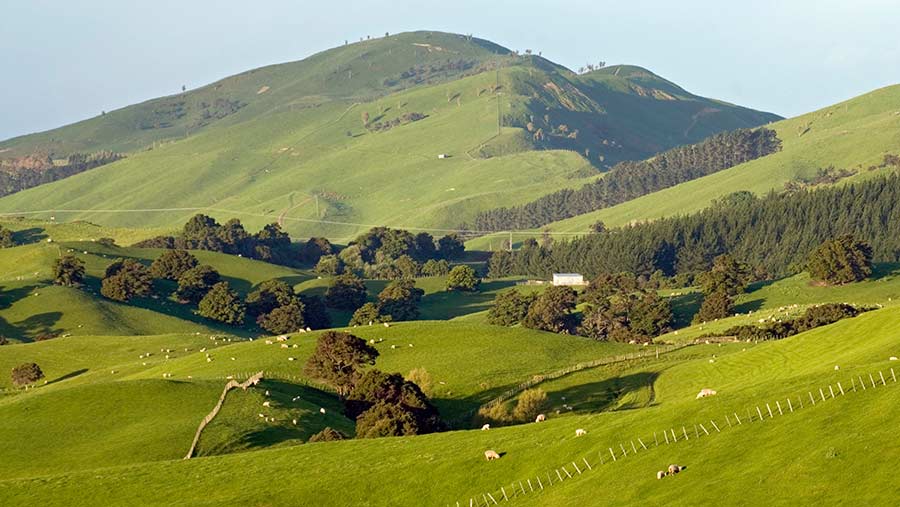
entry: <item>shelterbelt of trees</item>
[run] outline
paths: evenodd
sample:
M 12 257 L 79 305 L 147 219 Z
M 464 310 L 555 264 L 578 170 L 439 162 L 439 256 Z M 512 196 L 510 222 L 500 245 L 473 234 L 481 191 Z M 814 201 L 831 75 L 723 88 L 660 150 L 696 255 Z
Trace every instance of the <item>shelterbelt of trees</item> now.
M 523 205 L 509 208 L 499 208 L 478 213 L 473 226 L 479 230 L 499 230 L 535 228 L 549 223 L 622 203 L 653 192 L 720 171 L 780 150 L 781 142 L 774 131 L 763 128 L 753 130 L 743 129 L 717 134 L 697 144 L 674 148 L 645 161 L 626 161 L 618 163 L 603 177 L 577 190 L 569 189 L 560 190 Z
M 592 277 L 602 273 L 628 272 L 648 276 L 658 271 L 667 276 L 697 273 L 707 270 L 717 256 L 728 253 L 769 276 L 782 276 L 802 271 L 807 257 L 825 241 L 849 234 L 872 245 L 872 257 L 875 262 L 900 262 L 900 176 L 893 174 L 878 179 L 832 188 L 788 194 L 772 194 L 759 198 L 748 192 L 739 192 L 724 198 L 698 214 L 671 218 L 542 246 L 533 240 L 526 241 L 523 247 L 513 252 L 500 251 L 493 254 L 489 263 L 490 276 L 521 275 L 547 277 L 553 272 L 577 271 Z
M 102 151 L 97 153 L 87 154 L 74 153 L 58 164 L 50 155 L 41 155 L 35 154 L 11 160 L 0 161 L 0 197 L 8 195 L 30 188 L 55 181 L 111 163 L 121 159 L 124 155 L 107 151 Z

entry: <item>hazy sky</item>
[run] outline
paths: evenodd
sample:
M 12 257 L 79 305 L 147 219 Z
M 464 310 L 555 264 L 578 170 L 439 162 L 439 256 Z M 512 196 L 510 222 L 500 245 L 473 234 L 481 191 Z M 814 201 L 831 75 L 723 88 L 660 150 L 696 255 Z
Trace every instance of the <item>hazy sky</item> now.
M 734 2 L 728 0 L 520 1 L 448 0 L 437 2 L 402 0 L 361 1 L 169 0 L 0 0 L 0 139 L 59 126 L 146 99 L 179 91 L 182 84 L 192 87 L 265 64 L 296 60 L 361 36 L 424 29 L 470 33 L 513 49 L 532 49 L 572 69 L 589 62 L 628 63 L 646 67 L 695 93 L 789 116 L 810 111 L 888 84 L 900 83 L 900 3 L 895 0 L 761 0 Z

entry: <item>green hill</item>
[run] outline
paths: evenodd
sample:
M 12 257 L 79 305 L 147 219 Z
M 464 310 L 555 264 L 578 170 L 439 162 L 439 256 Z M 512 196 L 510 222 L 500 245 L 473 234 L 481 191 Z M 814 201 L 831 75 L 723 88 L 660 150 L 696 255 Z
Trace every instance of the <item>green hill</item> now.
M 783 144 L 781 151 L 734 167 L 608 208 L 550 224 L 544 229 L 566 233 L 585 233 L 597 220 L 613 227 L 698 211 L 708 206 L 714 200 L 744 189 L 762 195 L 772 191 L 783 191 L 786 183 L 815 176 L 817 170 L 832 166 L 856 171 L 853 176 L 841 180 L 839 184 L 880 175 L 884 170 L 869 170 L 881 163 L 885 154 L 896 154 L 900 145 L 900 116 L 897 111 L 900 100 L 900 84 L 881 89 L 817 111 L 771 124 L 766 127 L 776 131 Z M 491 236 L 470 241 L 467 248 L 479 249 L 489 245 Z M 524 239 L 525 235 L 519 235 L 516 239 Z
M 415 437 L 363 440 L 307 445 L 190 460 L 174 459 L 89 470 L 47 468 L 40 478 L 31 477 L 42 461 L 36 458 L 26 471 L 0 483 L 0 497 L 7 503 L 65 504 L 78 493 L 86 504 L 158 504 L 161 500 L 216 505 L 264 499 L 270 505 L 290 505 L 303 500 L 323 505 L 367 504 L 371 505 L 446 504 L 465 503 L 484 494 L 501 495 L 501 486 L 519 503 L 570 504 L 584 497 L 621 505 L 638 501 L 696 504 L 715 500 L 733 503 L 748 499 L 786 505 L 812 501 L 843 502 L 854 487 L 863 486 L 868 504 L 889 505 L 897 492 L 891 475 L 900 455 L 883 443 L 891 438 L 900 395 L 886 359 L 897 350 L 893 331 L 900 322 L 900 315 L 886 308 L 783 340 L 755 345 L 697 345 L 660 362 L 652 359 L 592 370 L 575 388 L 547 383 L 551 397 L 578 405 L 596 394 L 650 384 L 652 397 L 640 403 L 620 405 L 631 410 L 575 411 L 551 416 L 547 422 L 481 431 L 460 431 Z M 3 400 L 0 405 L 28 403 L 69 392 L 75 397 L 75 388 L 51 390 L 47 387 Z M 682 474 L 657 482 L 656 472 L 673 462 L 688 466 Z M 483 449 L 495 449 L 505 455 L 497 462 L 485 462 Z M 718 396 L 696 401 L 696 393 L 707 386 L 718 390 Z M 677 443 L 665 444 L 660 432 L 678 428 Z M 497 342 L 497 363 L 506 364 L 506 347 Z M 874 373 L 875 384 L 862 389 L 857 376 L 869 384 L 868 373 Z M 572 477 L 559 481 L 554 471 L 564 468 Z M 106 467 L 101 457 L 90 466 L 88 458 L 80 466 Z M 589 431 L 585 437 L 573 437 L 576 427 Z M 21 453 L 44 448 L 25 444 Z M 813 405 L 806 394 L 814 392 L 818 403 Z M 226 347 L 267 347 L 248 343 Z M 755 407 L 762 406 L 763 419 L 760 423 Z M 112 444 L 99 440 L 96 451 Z M 184 382 L 182 390 L 198 382 Z M 4 418 L 10 425 L 18 416 Z M 847 394 L 839 394 L 838 381 Z M 405 330 L 403 326 L 382 331 Z M 743 420 L 737 425 L 734 412 Z M 886 376 L 883 386 L 878 372 Z
M 535 55 L 517 55 L 485 41 L 436 32 L 413 32 L 339 47 L 296 62 L 251 71 L 184 94 L 125 108 L 72 126 L 0 143 L 8 157 L 44 150 L 59 153 L 104 149 L 129 152 L 129 158 L 0 199 L 0 213 L 33 213 L 41 218 L 80 219 L 108 226 L 176 228 L 199 209 L 222 219 L 238 216 L 252 228 L 277 219 L 296 236 L 324 235 L 344 241 L 372 225 L 451 228 L 471 219 L 479 210 L 525 202 L 549 191 L 580 185 L 617 160 L 643 158 L 672 146 L 694 142 L 719 131 L 768 123 L 778 117 L 696 96 L 641 68 L 616 66 L 580 75 Z M 200 106 L 222 102 L 247 104 L 219 119 Z

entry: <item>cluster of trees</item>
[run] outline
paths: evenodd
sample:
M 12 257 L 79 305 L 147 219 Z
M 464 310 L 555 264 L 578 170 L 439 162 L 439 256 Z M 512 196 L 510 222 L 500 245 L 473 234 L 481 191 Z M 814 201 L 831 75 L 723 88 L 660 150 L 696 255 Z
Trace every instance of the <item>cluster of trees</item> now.
M 497 295 L 488 313 L 488 322 L 495 325 L 508 326 L 519 324 L 529 328 L 559 333 L 575 333 L 601 341 L 642 342 L 669 331 L 672 320 L 672 311 L 668 301 L 658 296 L 655 290 L 638 289 L 633 285 L 620 285 L 608 282 L 619 278 L 612 275 L 603 275 L 590 284 L 580 300 L 587 304 L 580 320 L 575 312 L 579 299 L 577 294 L 572 288 L 563 286 L 550 286 L 541 294 L 525 294 L 515 290 L 506 291 Z
M 592 277 L 602 273 L 630 272 L 648 277 L 658 270 L 667 276 L 680 275 L 691 276 L 708 270 L 717 256 L 727 253 L 749 264 L 758 278 L 786 276 L 805 270 L 807 257 L 825 241 L 849 234 L 872 245 L 871 260 L 877 262 L 898 262 L 900 256 L 900 176 L 894 175 L 858 183 L 788 195 L 770 194 L 760 199 L 747 192 L 739 192 L 714 203 L 711 207 L 694 215 L 666 218 L 624 229 L 619 229 L 542 247 L 535 241 L 526 241 L 523 247 L 513 252 L 495 252 L 490 262 L 491 276 L 524 275 L 547 278 L 554 272 L 578 271 Z
M 733 314 L 733 305 L 735 296 L 744 292 L 749 284 L 753 279 L 753 273 L 748 265 L 737 260 L 729 255 L 722 255 L 715 258 L 710 270 L 699 275 L 695 280 L 699 285 L 704 296 L 703 301 L 698 312 L 692 320 L 696 323 L 701 323 L 727 317 Z
M 8 195 L 30 188 L 62 179 L 122 159 L 124 155 L 107 151 L 103 151 L 91 154 L 75 154 L 69 155 L 64 163 L 57 165 L 49 155 L 33 155 L 3 162 L 0 166 L 0 197 Z
M 0 225 L 0 248 L 6 248 L 13 247 L 17 245 L 12 231 L 4 226 Z
M 460 58 L 456 60 L 447 59 L 445 62 L 437 62 L 426 64 L 420 64 L 403 71 L 395 77 L 385 78 L 382 84 L 387 87 L 393 87 L 404 82 L 407 84 L 417 84 L 429 81 L 433 78 L 438 77 L 442 77 L 449 73 L 467 75 L 479 72 L 475 68 L 479 61 L 473 59 L 469 60 Z
M 841 303 L 829 303 L 808 308 L 803 316 L 793 319 L 768 323 L 762 326 L 748 325 L 741 325 L 732 327 L 722 332 L 722 336 L 733 336 L 742 341 L 761 341 L 781 339 L 819 327 L 833 323 L 845 318 L 852 318 L 867 310 L 854 307 L 850 305 Z
M 826 241 L 810 254 L 807 265 L 810 276 L 814 279 L 830 284 L 842 284 L 860 281 L 870 276 L 872 272 L 873 249 L 867 242 L 859 240 L 850 235 L 844 235 L 837 238 Z
M 374 121 L 365 123 L 364 127 L 371 132 L 381 132 L 389 130 L 397 126 L 403 125 L 427 118 L 427 115 L 417 112 L 407 112 L 394 119 L 382 122 Z
M 346 415 L 356 421 L 356 433 L 358 438 L 371 438 L 422 434 L 439 431 L 445 428 L 437 410 L 419 386 L 414 382 L 398 374 L 390 374 L 366 367 L 373 365 L 379 354 L 377 350 L 360 338 L 346 332 L 328 331 L 319 336 L 315 350 L 305 365 L 306 374 L 333 387 L 344 402 Z M 344 436 L 332 431 L 316 436 L 316 441 L 340 439 Z
M 316 265 L 316 272 L 327 275 L 333 275 L 349 272 L 368 278 L 385 279 L 413 278 L 420 275 L 431 276 L 442 276 L 448 274 L 450 270 L 449 261 L 459 258 L 464 252 L 464 242 L 455 234 L 448 234 L 436 240 L 430 234 L 423 232 L 414 235 L 408 231 L 383 227 L 376 227 L 359 236 L 338 254 L 322 255 Z
M 414 320 L 419 316 L 419 303 L 424 295 L 424 291 L 416 287 L 414 280 L 408 279 L 393 280 L 379 293 L 375 302 L 367 302 L 368 296 L 367 289 L 362 279 L 351 273 L 347 273 L 336 277 L 325 293 L 325 304 L 329 307 L 341 310 L 354 312 L 350 322 L 352 326 L 384 322 Z
M 24 363 L 13 368 L 11 374 L 12 383 L 17 386 L 27 386 L 36 382 L 42 378 L 44 378 L 44 374 L 39 366 L 35 363 Z
M 237 255 L 269 262 L 287 265 L 296 265 L 301 263 L 301 256 L 293 251 L 289 235 L 281 230 L 277 223 L 268 224 L 255 234 L 248 233 L 238 219 L 232 219 L 221 225 L 214 218 L 198 213 L 186 223 L 180 235 L 176 237 L 168 236 L 160 236 L 137 243 L 135 247 L 146 248 L 187 249 L 207 250 Z M 322 241 L 304 245 L 304 255 L 312 254 Z M 323 244 L 330 246 L 325 239 Z
M 160 255 L 149 267 L 133 259 L 117 259 L 107 267 L 101 283 L 100 293 L 106 298 L 126 303 L 134 298 L 153 296 L 164 289 L 163 284 L 153 282 L 165 280 L 177 284 L 170 295 L 182 304 L 196 304 L 199 316 L 234 326 L 243 325 L 248 316 L 262 328 L 274 334 L 289 333 L 306 327 L 319 329 L 330 327 L 330 321 L 321 298 L 296 295 L 290 285 L 280 280 L 271 280 L 261 283 L 243 299 L 213 267 L 199 264 L 198 260 L 186 250 L 168 250 Z M 56 262 L 56 284 L 69 285 L 81 282 L 84 271 L 83 263 L 77 258 L 66 256 Z
M 565 189 L 544 196 L 527 204 L 510 208 L 499 208 L 482 212 L 477 215 L 473 227 L 478 230 L 491 231 L 535 228 L 556 221 L 608 207 L 666 188 L 732 167 L 741 163 L 767 155 L 779 150 L 782 145 L 775 132 L 764 128 L 752 130 L 743 129 L 717 134 L 698 144 L 674 148 L 645 161 L 624 161 L 617 164 L 603 177 L 577 190 Z

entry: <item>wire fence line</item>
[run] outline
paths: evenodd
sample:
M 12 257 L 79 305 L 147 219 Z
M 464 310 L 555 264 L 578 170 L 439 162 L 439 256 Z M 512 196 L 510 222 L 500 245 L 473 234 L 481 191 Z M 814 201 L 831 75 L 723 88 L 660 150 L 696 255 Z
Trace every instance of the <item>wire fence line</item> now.
M 685 424 L 679 428 L 675 426 L 654 432 L 652 436 L 644 435 L 618 444 L 585 456 L 576 457 L 570 462 L 539 475 L 511 482 L 491 491 L 478 493 L 454 504 L 447 503 L 446 507 L 487 507 L 512 500 L 521 496 L 537 494 L 550 487 L 575 478 L 603 465 L 609 465 L 635 454 L 647 452 L 656 447 L 667 446 L 696 439 L 710 437 L 732 428 L 785 416 L 846 395 L 897 385 L 897 373 L 890 367 L 887 374 L 880 370 L 874 373 L 851 375 L 848 384 L 846 380 L 811 389 L 799 395 L 747 407 L 745 415 L 734 412 L 724 414 L 723 418 L 700 422 L 692 425 L 692 432 Z

